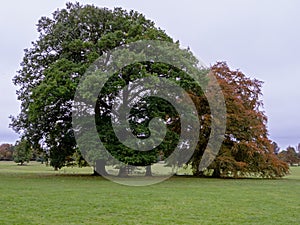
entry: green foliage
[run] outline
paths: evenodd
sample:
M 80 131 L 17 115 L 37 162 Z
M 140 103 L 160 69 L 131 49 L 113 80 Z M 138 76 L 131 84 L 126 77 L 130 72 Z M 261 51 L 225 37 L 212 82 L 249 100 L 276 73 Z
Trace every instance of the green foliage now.
M 25 136 L 34 148 L 42 146 L 49 155 L 51 165 L 57 170 L 66 165 L 73 165 L 74 159 L 82 166 L 82 157 L 78 155 L 78 148 L 76 144 L 72 127 L 72 104 L 78 84 L 89 66 L 100 56 L 107 55 L 106 64 L 109 59 L 109 50 L 122 45 L 140 40 L 158 40 L 173 43 L 172 39 L 142 15 L 133 11 L 128 12 L 119 8 L 112 10 L 86 5 L 67 3 L 66 8 L 53 12 L 53 18 L 42 17 L 38 23 L 39 39 L 33 43 L 33 47 L 25 50 L 21 69 L 14 78 L 14 84 L 20 87 L 17 93 L 21 104 L 21 113 L 16 117 L 12 117 L 12 127 L 18 132 Z M 163 154 L 167 157 L 176 145 L 180 131 L 180 122 L 174 108 L 158 99 L 143 99 L 132 109 L 130 117 L 132 131 L 135 136 L 149 136 L 149 122 L 154 116 L 168 121 L 166 140 L 161 145 L 152 151 L 146 152 L 138 152 L 123 145 L 114 134 L 111 124 L 112 113 L 111 108 L 115 98 L 123 87 L 132 84 L 136 79 L 149 76 L 163 77 L 174 81 L 187 91 L 197 94 L 202 93 L 185 71 L 197 65 L 197 60 L 189 50 L 180 50 L 175 60 L 182 70 L 163 63 L 141 62 L 125 67 L 108 81 L 98 99 L 90 99 L 97 102 L 95 110 L 97 128 L 100 138 L 113 156 L 126 164 L 139 165 L 149 165 L 157 161 L 158 155 Z M 81 141 L 87 140 L 88 147 L 80 149 L 86 160 L 94 166 L 99 158 L 114 164 L 110 156 L 100 151 L 97 138 L 91 139 L 88 130 L 81 127 Z M 88 90 L 97 88 L 97 81 L 94 76 L 89 76 L 84 88 L 85 97 L 90 97 Z M 205 82 L 205 73 L 197 71 L 200 80 Z M 133 55 L 120 55 L 120 63 Z M 155 53 L 159 55 L 166 50 L 157 48 Z M 174 60 L 174 52 L 170 51 L 167 57 Z M 143 49 L 141 49 L 140 56 L 143 56 Z M 88 128 L 94 125 L 86 124 Z M 179 43 L 175 45 L 179 48 Z M 181 61 L 176 60 L 181 57 Z
M 138 102 L 133 106 L 127 119 L 129 122 L 132 133 L 136 137 L 143 137 L 138 141 L 129 139 L 133 145 L 143 144 L 143 139 L 147 138 L 151 135 L 155 136 L 155 134 L 150 134 L 149 127 L 149 122 L 154 118 L 161 118 L 166 124 L 166 135 L 162 143 L 150 151 L 137 151 L 127 147 L 121 143 L 115 135 L 111 123 L 111 117 L 116 113 L 112 111 L 112 104 L 117 100 L 113 99 L 126 84 L 128 88 L 122 92 L 122 103 L 129 101 L 127 95 L 133 98 L 130 94 L 130 88 L 135 79 L 143 77 L 160 75 L 160 77 L 164 76 L 184 87 L 190 92 L 193 88 L 198 91 L 193 82 L 185 73 L 171 66 L 160 63 L 154 63 L 146 62 L 128 66 L 122 69 L 117 75 L 110 78 L 99 97 L 97 106 L 98 110 L 96 122 L 99 134 L 102 141 L 113 157 L 127 164 L 139 166 L 144 165 L 150 165 L 157 162 L 158 156 L 162 153 L 166 159 L 177 146 L 180 134 L 180 119 L 178 113 L 170 103 L 162 99 L 154 97 L 150 97 L 144 98 Z M 108 97 L 111 101 L 105 101 Z M 204 73 L 200 75 L 204 76 Z
M 32 151 L 30 143 L 26 139 L 22 139 L 19 141 L 17 141 L 15 146 L 13 155 L 14 161 L 14 162 L 19 163 L 22 165 L 25 163 L 23 162 L 29 162 L 32 156 Z
M 30 141 L 33 147 L 42 145 L 50 155 L 51 164 L 56 170 L 69 163 L 72 155 L 77 149 L 71 124 L 72 101 L 79 80 L 91 63 L 100 56 L 109 50 L 120 45 L 143 39 L 156 39 L 172 41 L 162 30 L 156 28 L 153 23 L 137 12 L 132 11 L 128 12 L 119 8 L 112 10 L 105 8 L 99 8 L 89 5 L 83 6 L 78 3 L 67 3 L 66 8 L 53 12 L 53 18 L 42 17 L 37 24 L 37 29 L 40 35 L 38 40 L 32 43 L 33 47 L 25 50 L 21 69 L 13 79 L 15 85 L 21 87 L 17 92 L 18 98 L 21 102 L 21 113 L 16 117 L 12 117 L 11 125 L 16 132 L 20 133 Z

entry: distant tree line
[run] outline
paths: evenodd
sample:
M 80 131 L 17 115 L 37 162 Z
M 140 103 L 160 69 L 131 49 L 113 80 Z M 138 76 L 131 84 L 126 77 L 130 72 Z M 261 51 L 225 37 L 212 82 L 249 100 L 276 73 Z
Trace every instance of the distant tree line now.
M 286 149 L 282 150 L 279 147 L 276 142 L 273 142 L 274 151 L 276 155 L 277 155 L 279 159 L 287 163 L 291 166 L 300 166 L 300 142 L 296 147 L 288 146 Z
M 33 161 L 38 161 L 43 163 L 48 161 L 47 157 L 48 158 L 46 153 L 42 151 L 35 149 L 32 148 L 31 144 L 27 141 L 23 139 L 22 139 L 18 141 L 14 144 L 15 145 L 6 143 L 0 145 L 0 161 L 13 161 L 22 165 L 26 162 Z

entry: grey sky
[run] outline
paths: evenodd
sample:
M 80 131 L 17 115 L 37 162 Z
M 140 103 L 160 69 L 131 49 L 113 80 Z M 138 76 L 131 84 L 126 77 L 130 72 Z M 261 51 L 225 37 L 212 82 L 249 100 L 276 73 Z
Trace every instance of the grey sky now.
M 300 106 L 298 102 L 300 95 L 300 61 L 300 31 L 299 27 L 300 19 L 300 1 L 294 0 L 282 1 L 260 0 L 211 0 L 202 1 L 195 0 L 175 1 L 167 0 L 135 1 L 130 0 L 118 1 L 110 1 L 93 0 L 89 1 L 78 1 L 82 3 L 91 3 L 98 6 L 111 8 L 119 6 L 123 8 L 137 10 L 153 21 L 175 39 L 180 41 L 183 46 L 189 46 L 196 56 L 208 65 L 212 65 L 217 61 L 226 61 L 232 69 L 239 69 L 248 76 L 255 77 L 265 82 L 263 89 L 265 108 L 269 121 L 268 125 L 271 139 L 276 141 L 283 148 L 292 145 L 296 145 L 300 140 Z M 19 104 L 16 100 L 15 88 L 10 81 L 19 67 L 23 54 L 23 49 L 30 47 L 30 42 L 38 39 L 35 25 L 41 16 L 50 16 L 55 9 L 64 7 L 66 1 L 53 0 L 49 1 L 32 0 L 22 1 L 11 0 L 1 4 L 0 12 L 0 26 L 1 30 L 0 43 L 0 85 L 1 91 L 0 102 L 1 106 L 0 115 L 0 142 L 14 142 L 17 137 L 8 127 L 9 121 L 8 116 L 18 114 Z

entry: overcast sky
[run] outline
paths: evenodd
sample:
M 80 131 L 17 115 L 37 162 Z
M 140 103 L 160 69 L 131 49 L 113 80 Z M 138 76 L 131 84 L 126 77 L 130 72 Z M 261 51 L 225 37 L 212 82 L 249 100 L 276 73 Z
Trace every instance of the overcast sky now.
M 277 142 L 281 148 L 285 148 L 289 145 L 295 146 L 300 140 L 300 60 L 300 1 L 294 0 L 281 1 L 267 0 L 262 1 L 256 0 L 187 0 L 183 1 L 179 0 L 119 1 L 115 0 L 107 1 L 96 0 L 92 1 L 78 1 L 84 4 L 89 3 L 101 7 L 121 7 L 127 9 L 133 9 L 142 13 L 148 18 L 152 20 L 172 37 L 186 47 L 189 46 L 196 56 L 210 66 L 218 61 L 226 61 L 232 69 L 239 69 L 247 75 L 264 81 L 263 93 L 264 109 L 269 119 L 268 126 L 271 139 Z M 1 30 L 0 41 L 0 88 L 1 92 L 0 101 L 1 108 L 0 113 L 0 143 L 9 142 L 13 144 L 18 137 L 9 127 L 9 115 L 17 115 L 19 111 L 19 104 L 16 99 L 15 88 L 12 84 L 11 80 L 17 70 L 22 59 L 24 49 L 30 47 L 32 41 L 36 40 L 38 36 L 35 25 L 41 16 L 47 16 L 51 17 L 51 13 L 58 8 L 64 7 L 66 1 L 53 0 L 49 1 L 31 0 L 21 1 L 12 0 L 1 2 L 0 15 L 0 26 Z

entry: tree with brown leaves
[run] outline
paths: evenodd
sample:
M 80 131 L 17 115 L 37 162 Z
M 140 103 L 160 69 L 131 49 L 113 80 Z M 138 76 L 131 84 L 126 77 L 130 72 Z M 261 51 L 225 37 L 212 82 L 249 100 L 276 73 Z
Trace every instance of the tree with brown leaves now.
M 192 167 L 195 175 L 209 175 L 215 177 L 237 177 L 254 176 L 272 178 L 281 177 L 287 174 L 289 170 L 288 165 L 279 159 L 274 153 L 274 149 L 271 141 L 268 137 L 267 122 L 267 118 L 262 110 L 261 92 L 262 82 L 256 79 L 251 79 L 247 77 L 240 71 L 232 71 L 223 61 L 211 67 L 211 71 L 216 77 L 223 92 L 227 109 L 227 125 L 224 140 L 220 150 L 213 163 L 204 171 L 198 171 L 199 163 L 207 144 L 207 138 L 210 132 L 210 119 L 209 106 L 205 97 L 198 97 L 198 104 L 201 104 L 202 116 L 201 114 L 202 128 L 200 141 L 197 149 L 191 161 Z

